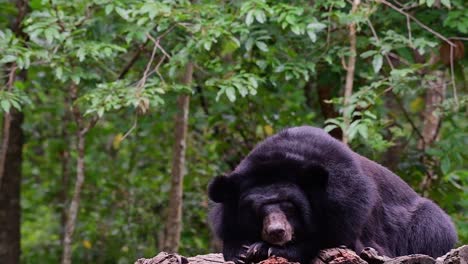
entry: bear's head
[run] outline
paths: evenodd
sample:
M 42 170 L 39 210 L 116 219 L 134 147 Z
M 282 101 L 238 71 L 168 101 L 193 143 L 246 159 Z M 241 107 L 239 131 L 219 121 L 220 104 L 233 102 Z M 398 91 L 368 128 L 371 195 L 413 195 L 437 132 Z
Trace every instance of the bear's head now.
M 324 168 L 315 164 L 286 164 L 282 161 L 269 161 L 267 162 L 259 162 L 254 166 L 250 166 L 251 170 L 240 173 L 235 171 L 231 175 L 215 177 L 209 185 L 208 193 L 211 200 L 224 206 L 226 213 L 235 226 L 236 232 L 242 232 L 244 237 L 248 237 L 253 240 L 262 240 L 270 244 L 280 246 L 303 238 L 318 231 L 319 225 L 320 211 L 314 202 L 325 193 L 328 175 Z

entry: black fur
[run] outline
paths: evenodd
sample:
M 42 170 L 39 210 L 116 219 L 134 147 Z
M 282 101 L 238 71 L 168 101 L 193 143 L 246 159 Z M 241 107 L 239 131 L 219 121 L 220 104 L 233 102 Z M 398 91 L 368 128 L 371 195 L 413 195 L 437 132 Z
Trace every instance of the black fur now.
M 320 249 L 344 245 L 358 252 L 368 246 L 377 249 L 380 253 L 391 257 L 416 253 L 425 254 L 435 257 L 443 255 L 453 247 L 457 239 L 456 231 L 449 217 L 434 202 L 421 197 L 396 175 L 380 165 L 357 154 L 319 128 L 305 126 L 287 129 L 265 140 L 256 146 L 230 175 L 216 177 L 209 186 L 209 196 L 215 203 L 210 212 L 210 221 L 215 233 L 223 242 L 223 253 L 226 260 L 241 261 L 255 261 L 266 258 L 268 253 L 285 257 L 292 261 L 308 262 Z M 274 194 L 281 200 L 292 202 L 297 208 L 295 215 L 286 213 L 294 228 L 296 235 L 293 241 L 281 247 L 268 245 L 261 240 L 261 220 L 254 209 Z

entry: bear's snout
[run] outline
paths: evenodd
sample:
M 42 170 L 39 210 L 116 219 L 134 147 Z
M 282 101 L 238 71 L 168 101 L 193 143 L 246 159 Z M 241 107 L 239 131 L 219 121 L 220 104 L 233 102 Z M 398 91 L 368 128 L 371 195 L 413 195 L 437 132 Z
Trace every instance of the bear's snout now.
M 284 213 L 280 211 L 268 213 L 264 219 L 263 224 L 262 238 L 264 241 L 274 245 L 282 246 L 291 240 L 293 235 L 293 231 L 292 227 Z

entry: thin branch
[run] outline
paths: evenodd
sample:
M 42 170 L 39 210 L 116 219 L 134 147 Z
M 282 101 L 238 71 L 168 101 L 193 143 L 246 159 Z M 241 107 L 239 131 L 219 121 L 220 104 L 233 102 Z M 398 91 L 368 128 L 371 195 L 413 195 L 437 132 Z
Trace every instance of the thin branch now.
M 421 140 L 424 140 L 424 138 L 419 130 L 410 117 L 404 106 L 401 101 L 399 97 L 392 91 L 390 91 L 391 93 L 394 97 L 399 107 L 402 111 L 405 117 L 410 124 L 413 129 Z
M 351 122 L 350 118 L 351 114 L 348 113 L 351 95 L 352 95 L 354 79 L 355 68 L 357 51 L 356 46 L 356 22 L 352 22 L 349 26 L 350 55 L 346 67 L 347 71 L 345 87 L 344 96 L 344 107 L 343 116 L 345 128 L 347 130 L 349 127 Z M 361 0 L 353 0 L 352 8 L 351 13 L 356 13 Z M 343 132 L 343 136 L 342 141 L 346 145 L 348 142 L 348 137 L 346 131 Z
M 124 134 L 120 141 L 122 141 L 131 134 L 132 131 L 137 127 L 137 123 L 138 119 L 137 115 L 135 115 L 135 119 L 133 123 L 131 128 Z
M 449 39 L 457 40 L 468 41 L 468 37 L 450 37 Z
M 141 44 L 138 49 L 135 53 L 134 55 L 121 72 L 118 77 L 119 80 L 124 78 L 131 68 L 133 66 L 140 56 L 145 47 L 149 42 L 149 38 L 145 43 Z
M 84 135 L 92 128 L 96 125 L 99 120 L 99 117 L 97 116 L 93 116 L 89 123 L 79 132 L 83 135 Z
M 150 41 L 151 40 L 154 44 L 154 47 L 151 54 L 150 61 L 148 62 L 142 78 L 139 82 L 138 80 L 137 89 L 142 89 L 147 79 L 151 74 L 155 72 L 162 78 L 158 71 L 159 67 L 162 63 L 164 61 L 165 57 L 171 58 L 171 57 L 164 49 L 160 44 L 160 40 L 173 30 L 177 24 L 174 24 L 168 29 L 163 33 L 155 39 L 155 38 L 150 35 L 152 34 L 147 33 L 146 35 Z M 150 69 L 155 57 L 157 49 L 159 49 L 164 55 L 160 60 L 153 71 L 150 72 Z
M 370 28 L 372 33 L 376 40 L 379 44 L 381 43 L 380 38 L 379 38 L 377 33 L 370 20 L 368 18 L 367 22 Z M 388 54 L 384 54 L 385 59 L 386 57 L 387 62 L 392 70 L 394 69 L 394 66 L 389 57 Z
M 149 72 L 157 51 L 158 47 L 156 44 L 159 40 L 160 39 L 156 40 L 149 35 L 151 34 L 147 34 L 147 37 L 153 41 L 155 45 L 154 46 L 151 54 L 150 59 L 146 66 L 143 76 L 139 82 L 138 81 L 137 89 L 141 90 L 144 85 L 146 82 L 148 75 Z
M 408 15 L 406 16 L 407 24 L 408 35 L 410 46 L 413 47 L 412 34 L 411 26 L 410 22 L 410 18 Z
M 345 58 L 343 57 L 341 57 L 341 61 L 342 67 L 346 70 L 348 70 L 348 67 L 345 61 Z
M 410 62 L 394 53 L 390 52 L 388 53 L 389 57 L 390 57 L 397 60 L 402 63 L 408 66 L 412 65 L 411 64 Z
M 376 1 L 384 4 L 398 12 L 410 18 L 420 26 L 437 37 L 444 41 L 453 47 L 457 47 L 456 46 L 454 43 L 444 36 L 431 28 L 427 26 L 423 23 L 410 14 L 397 7 L 391 3 L 390 3 L 385 0 L 378 0 Z
M 15 80 L 16 78 L 16 74 L 17 66 L 15 62 L 10 69 L 10 73 L 8 75 L 8 80 L 6 86 L 9 92 L 10 91 L 11 91 Z
M 155 72 L 159 77 L 164 84 L 165 82 L 165 81 L 163 77 L 160 73 L 159 70 L 159 68 L 165 59 L 166 57 L 164 54 L 157 64 L 152 72 Z
M 450 46 L 450 66 L 452 85 L 453 91 L 453 95 L 456 109 L 458 109 L 459 105 L 458 103 L 458 99 L 456 87 L 454 69 L 454 47 L 452 46 Z
M 70 100 L 72 101 L 72 107 L 71 111 L 75 120 L 77 126 L 76 137 L 77 138 L 76 145 L 77 154 L 76 163 L 76 176 L 74 190 L 67 213 L 67 217 L 63 242 L 63 249 L 61 261 L 62 264 L 71 264 L 73 235 L 75 230 L 77 217 L 79 210 L 81 194 L 85 178 L 85 130 L 83 117 L 77 104 L 76 103 L 78 96 L 78 88 L 77 84 L 73 82 L 70 86 L 68 91 Z

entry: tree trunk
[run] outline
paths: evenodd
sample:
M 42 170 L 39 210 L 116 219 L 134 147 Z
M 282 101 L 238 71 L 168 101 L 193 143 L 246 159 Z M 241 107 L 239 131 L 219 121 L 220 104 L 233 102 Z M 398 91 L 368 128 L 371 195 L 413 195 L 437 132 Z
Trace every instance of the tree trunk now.
M 76 138 L 77 136 L 76 147 L 77 151 L 76 176 L 73 196 L 67 213 L 65 231 L 63 241 L 63 250 L 61 264 L 70 264 L 72 256 L 71 245 L 72 247 L 72 238 L 76 223 L 80 202 L 80 197 L 85 177 L 85 165 L 84 161 L 85 155 L 85 137 L 87 130 L 84 126 L 83 117 L 78 107 L 74 103 L 77 98 L 78 90 L 77 84 L 72 83 L 69 92 L 72 105 L 72 110 L 77 127 Z
M 10 127 L 4 131 L 4 137 L 7 137 L 7 144 L 1 146 L 5 153 L 5 160 L 3 173 L 1 178 L 2 182 L 0 193 L 0 258 L 2 263 L 9 263 L 14 264 L 19 263 L 20 257 L 20 219 L 21 215 L 20 210 L 20 195 L 21 177 L 22 149 L 24 142 L 23 132 L 21 126 L 23 122 L 23 113 L 13 109 L 8 113 L 4 115 L 4 128 Z
M 425 108 L 423 114 L 423 122 L 422 137 L 418 143 L 418 148 L 424 151 L 436 141 L 438 140 L 439 130 L 443 119 L 436 113 L 437 109 L 443 101 L 445 97 L 446 87 L 445 77 L 443 71 L 435 71 L 431 73 L 434 78 L 426 82 L 427 89 L 425 97 Z M 433 168 L 436 164 L 436 161 L 430 159 L 424 154 L 422 161 L 426 168 L 426 174 L 421 184 L 421 188 L 423 195 L 427 195 L 432 183 L 437 177 Z
M 63 148 L 60 154 L 61 168 L 61 172 L 62 176 L 59 197 L 60 211 L 61 219 L 61 223 L 60 238 L 61 246 L 64 247 L 65 228 L 66 226 L 67 216 L 68 194 L 70 182 L 71 173 L 70 166 L 70 151 L 69 147 L 71 144 L 70 139 L 70 135 L 68 131 L 68 125 L 71 120 L 71 114 L 69 110 L 70 104 L 68 96 L 65 96 L 64 105 L 64 114 L 62 118 L 62 122 L 61 135 L 63 142 Z
M 188 119 L 190 95 L 186 94 L 180 94 L 177 101 L 179 111 L 176 116 L 175 123 L 175 138 L 172 168 L 172 177 L 169 204 L 169 211 L 167 215 L 165 236 L 164 237 L 164 246 L 163 250 L 169 252 L 175 252 L 178 250 L 180 239 L 180 234 L 182 229 L 183 181 L 185 166 L 186 141 L 188 126 Z M 193 63 L 188 62 L 186 66 L 183 83 L 189 86 L 192 82 L 193 68 Z
M 331 100 L 333 97 L 334 84 L 328 81 L 324 82 L 317 82 L 316 89 L 322 115 L 325 120 L 338 117 L 339 113 L 334 108 L 333 104 L 328 103 L 325 101 Z M 340 128 L 338 127 L 328 132 L 330 135 L 339 140 L 342 140 L 343 134 Z M 325 74 L 331 79 L 340 79 L 339 76 L 331 72 L 328 68 L 323 69 L 323 73 L 319 73 L 318 76 Z
M 21 215 L 20 198 L 21 180 L 22 150 L 24 143 L 22 127 L 24 117 L 22 112 L 12 108 L 8 113 L 4 113 L 3 120 L 0 159 L 0 259 L 2 263 L 16 264 L 20 262 L 20 255 L 21 251 L 20 244 L 20 225 Z M 11 29 L 17 37 L 25 39 L 25 35 L 22 29 L 21 24 L 29 9 L 29 3 L 25 0 L 16 0 L 16 7 L 18 12 L 16 17 L 11 24 Z M 25 81 L 27 74 L 26 70 L 22 70 L 17 74 L 17 65 L 13 62 L 9 68 L 8 76 L 9 76 L 6 87 L 10 92 L 13 88 L 14 82 L 17 80 Z

